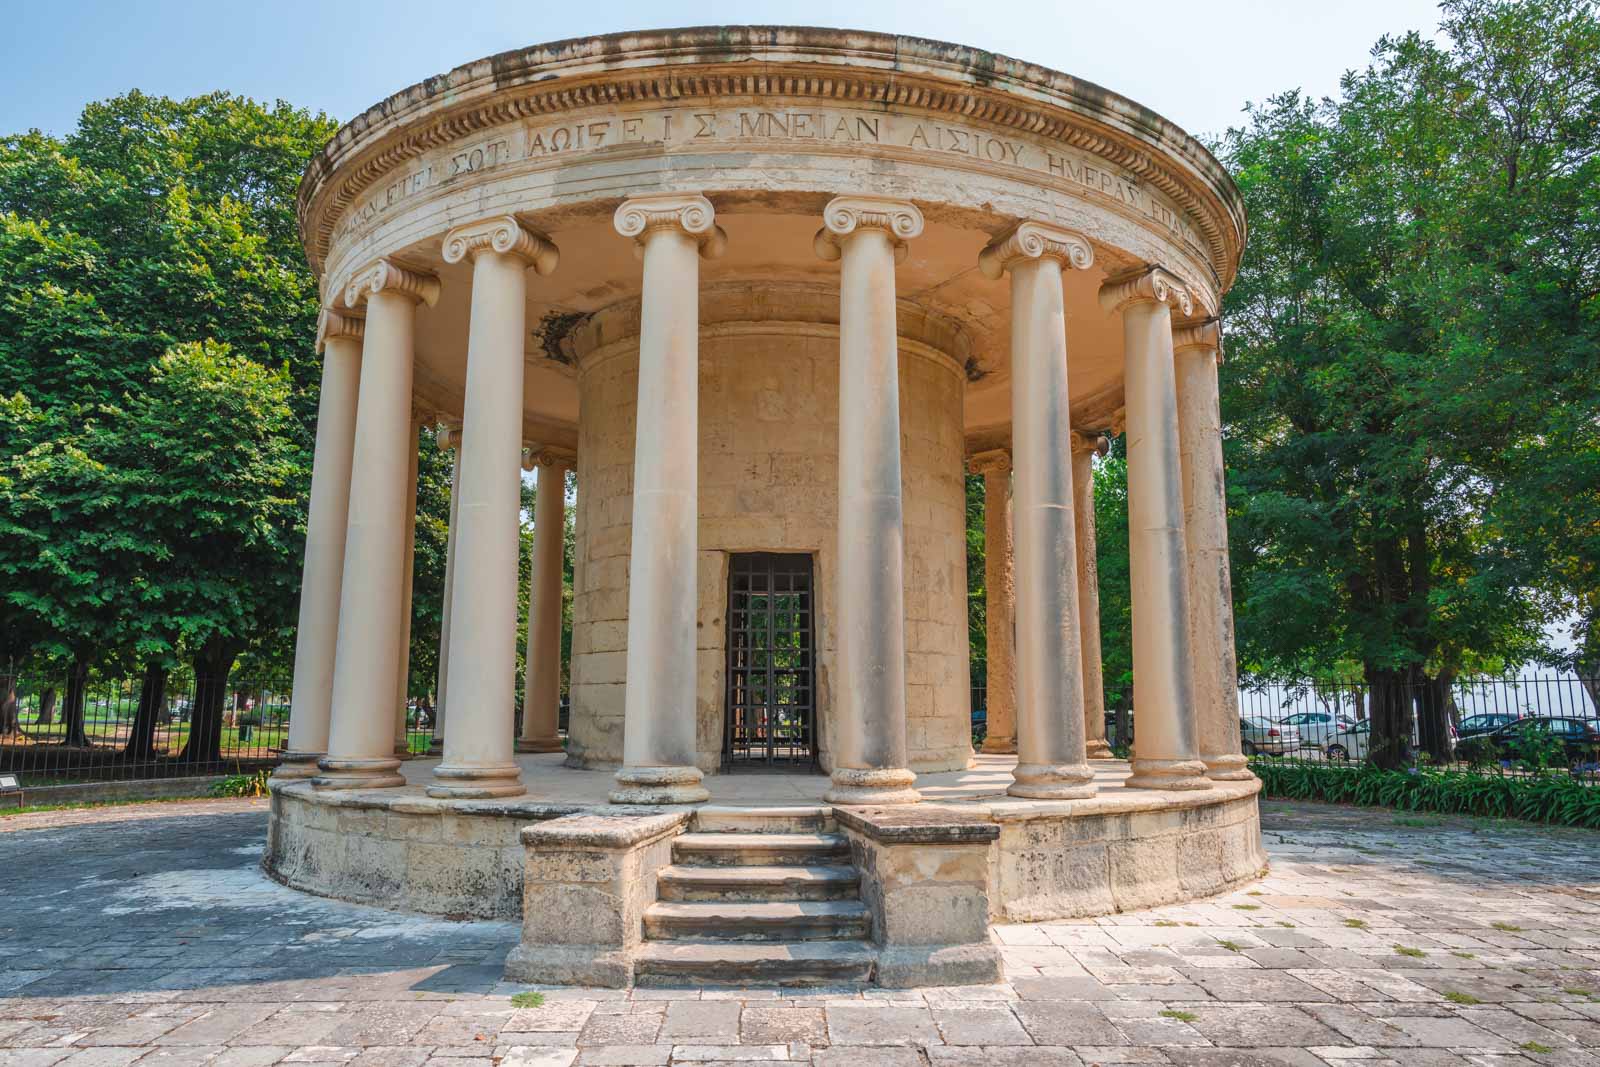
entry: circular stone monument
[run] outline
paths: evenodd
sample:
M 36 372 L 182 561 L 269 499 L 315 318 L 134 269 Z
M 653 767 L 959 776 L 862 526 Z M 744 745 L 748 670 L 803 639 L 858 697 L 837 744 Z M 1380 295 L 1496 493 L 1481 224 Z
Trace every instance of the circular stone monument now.
M 344 126 L 308 168 L 300 193 L 301 234 L 324 293 L 324 372 L 289 748 L 275 786 L 270 871 L 297 887 L 443 913 L 517 915 L 537 858 L 516 830 L 535 819 L 627 819 L 643 805 L 685 814 L 667 834 L 699 831 L 692 808 L 713 796 L 749 807 L 804 799 L 853 844 L 876 945 L 895 942 L 894 906 L 880 882 L 892 848 L 983 841 L 985 921 L 1088 914 L 1216 892 L 1261 869 L 1254 780 L 1240 757 L 1217 392 L 1218 305 L 1238 266 L 1245 224 L 1237 189 L 1205 147 L 1155 113 L 1089 82 L 988 52 L 913 38 L 806 28 L 722 27 L 605 36 L 537 46 L 474 62 L 400 92 Z M 415 433 L 426 424 L 457 454 L 436 763 L 401 763 Z M 1109 760 L 1101 693 L 1091 457 L 1121 432 L 1127 439 L 1137 742 L 1130 765 Z M 988 739 L 975 757 L 969 699 L 965 474 L 985 476 L 988 626 Z M 524 707 L 517 712 L 518 478 L 522 466 L 539 470 Z M 575 472 L 576 544 L 568 724 L 558 724 L 563 506 L 566 473 Z M 746 766 L 789 769 L 767 792 L 724 776 Z M 639 849 L 650 833 L 590 830 L 580 839 Z M 654 901 L 657 871 L 645 863 L 634 884 Z

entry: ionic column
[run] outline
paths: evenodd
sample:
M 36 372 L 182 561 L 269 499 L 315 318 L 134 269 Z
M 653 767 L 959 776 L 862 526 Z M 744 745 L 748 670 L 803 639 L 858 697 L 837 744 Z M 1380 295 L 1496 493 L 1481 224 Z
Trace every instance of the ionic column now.
M 442 752 L 445 717 L 445 698 L 448 676 L 451 617 L 460 478 L 460 452 L 461 426 L 456 423 L 439 427 L 435 434 L 438 447 L 452 452 L 452 470 L 443 592 L 441 608 L 441 628 L 435 691 L 434 722 L 429 752 Z
M 821 258 L 841 260 L 840 292 L 838 557 L 837 572 L 836 734 L 831 785 L 824 798 L 828 803 L 885 805 L 920 801 L 908 759 L 906 718 L 902 499 L 895 264 L 907 254 L 906 241 L 922 233 L 924 217 L 911 202 L 887 199 L 840 197 L 828 203 L 814 246 Z
M 450 710 L 441 759 L 426 790 L 430 796 L 446 798 L 512 796 L 525 792 L 513 754 L 517 587 L 527 268 L 550 274 L 559 259 L 555 245 L 525 230 L 513 216 L 494 217 L 453 229 L 444 236 L 443 255 L 447 264 L 472 259 L 472 286 L 460 466 L 456 568 L 453 581 L 447 704 Z
M 1070 431 L 1068 374 L 1063 287 L 1063 266 L 1086 269 L 1094 262 L 1091 247 L 1081 234 L 1026 221 L 985 248 L 978 263 L 989 278 L 1011 275 L 1013 509 L 1016 617 L 1017 764 L 1008 794 L 1029 798 L 1072 799 L 1095 795 L 1093 772 L 1086 762 L 1072 473 L 1067 447 Z
M 392 700 L 398 668 L 398 623 L 401 607 L 409 451 L 415 451 L 411 431 L 414 317 L 417 303 L 436 303 L 440 285 L 433 275 L 411 270 L 385 258 L 357 272 L 345 289 L 345 304 L 353 308 L 365 303 L 367 309 L 342 578 L 329 746 L 314 782 L 319 788 L 366 788 L 404 785 L 393 750 Z
M 615 211 L 614 226 L 623 237 L 635 238 L 643 267 L 629 586 L 623 763 L 609 797 L 613 803 L 695 803 L 709 798 L 696 763 L 697 466 L 698 393 L 699 259 L 720 254 L 726 237 L 715 224 L 713 205 L 700 194 L 663 194 L 628 199 Z
M 1015 700 L 1013 538 L 1009 499 L 1012 463 L 1009 451 L 998 449 L 976 454 L 968 463 L 971 472 L 983 475 L 985 494 L 986 688 L 986 735 L 981 752 L 994 754 L 1008 754 L 1017 752 Z
M 1086 754 L 1089 759 L 1112 758 L 1112 752 L 1106 738 L 1103 673 L 1098 594 L 1096 523 L 1093 481 L 1093 455 L 1106 455 L 1109 449 L 1109 439 L 1097 434 L 1083 434 L 1073 431 L 1071 440 L 1078 592 L 1080 646 L 1082 650 Z
M 1125 358 L 1125 392 L 1135 730 L 1135 746 L 1129 788 L 1194 789 L 1210 787 L 1198 751 L 1192 666 L 1188 588 L 1189 572 L 1184 530 L 1171 315 L 1174 305 L 1187 315 L 1192 305 L 1188 293 L 1175 279 L 1156 267 L 1108 280 L 1099 293 L 1103 309 L 1122 316 Z
M 303 778 L 315 775 L 317 761 L 327 753 L 344 556 L 362 350 L 362 318 L 325 308 L 320 317 L 316 348 L 323 356 L 323 363 L 297 633 L 291 715 L 286 750 L 274 777 Z
M 409 450 L 408 495 L 405 529 L 405 542 L 401 576 L 402 596 L 400 616 L 398 620 L 398 668 L 396 682 L 395 754 L 402 759 L 410 759 L 407 713 L 408 700 L 415 549 L 415 529 L 418 481 L 420 420 L 414 419 L 411 429 Z
M 1179 445 L 1182 474 L 1185 539 L 1189 570 L 1191 645 L 1200 755 L 1212 780 L 1242 780 L 1252 778 L 1240 749 L 1240 740 L 1220 412 L 1217 369 L 1220 358 L 1220 329 L 1215 319 L 1176 330 L 1174 339 Z
M 522 731 L 516 746 L 518 752 L 541 753 L 562 751 L 559 733 L 560 671 L 565 475 L 572 459 L 550 449 L 539 450 L 533 457 L 538 471 L 528 613 Z

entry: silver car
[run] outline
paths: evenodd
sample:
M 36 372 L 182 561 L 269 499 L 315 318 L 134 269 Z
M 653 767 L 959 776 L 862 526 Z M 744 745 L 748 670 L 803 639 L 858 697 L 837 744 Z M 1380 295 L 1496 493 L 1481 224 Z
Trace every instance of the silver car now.
M 1295 753 L 1302 745 L 1299 729 L 1292 725 L 1274 723 L 1264 718 L 1240 717 L 1241 749 L 1246 756 L 1257 754 L 1282 755 Z

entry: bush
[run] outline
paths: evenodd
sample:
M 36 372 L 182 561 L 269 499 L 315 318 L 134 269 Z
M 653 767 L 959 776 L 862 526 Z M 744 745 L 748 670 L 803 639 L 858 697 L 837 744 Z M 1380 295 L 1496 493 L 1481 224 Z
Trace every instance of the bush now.
M 213 785 L 210 791 L 213 797 L 262 797 L 268 795 L 267 782 L 270 775 L 270 771 L 263 770 L 250 774 L 237 774 L 228 776 Z
M 1486 736 L 1475 736 L 1462 741 L 1456 747 L 1456 757 L 1475 771 L 1490 767 L 1499 760 L 1499 752 L 1494 743 Z
M 1309 800 L 1499 818 L 1510 818 L 1600 830 L 1600 788 L 1588 786 L 1570 775 L 1549 773 L 1518 777 L 1439 769 L 1383 770 L 1369 764 L 1351 768 L 1299 760 L 1251 760 L 1252 769 L 1263 782 L 1264 795 L 1280 799 Z

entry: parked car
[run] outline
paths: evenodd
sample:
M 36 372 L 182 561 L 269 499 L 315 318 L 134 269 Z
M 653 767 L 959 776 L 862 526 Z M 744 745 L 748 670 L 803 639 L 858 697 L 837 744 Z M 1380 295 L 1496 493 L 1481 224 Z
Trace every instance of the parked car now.
M 1302 740 L 1302 747 L 1320 749 L 1324 748 L 1334 734 L 1355 725 L 1355 720 L 1333 713 L 1317 711 L 1295 713 L 1279 720 L 1280 725 L 1296 726 Z
M 1370 720 L 1364 720 L 1337 732 L 1328 739 L 1323 749 L 1326 758 L 1331 761 L 1357 760 L 1362 761 L 1366 759 L 1370 732 Z
M 1246 756 L 1259 754 L 1278 755 L 1292 754 L 1302 746 L 1301 738 L 1297 726 L 1274 723 L 1264 718 L 1240 717 L 1241 749 Z
M 1546 729 L 1562 747 L 1568 765 L 1588 764 L 1595 761 L 1600 750 L 1600 732 L 1594 720 L 1558 717 L 1532 717 L 1514 721 L 1499 728 L 1487 735 L 1491 743 L 1504 754 L 1514 753 L 1526 730 Z
M 1516 713 L 1481 713 L 1468 716 L 1461 720 L 1457 729 L 1459 738 L 1463 740 L 1474 737 L 1491 734 L 1500 729 L 1517 722 L 1520 718 Z

